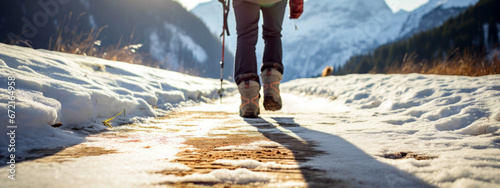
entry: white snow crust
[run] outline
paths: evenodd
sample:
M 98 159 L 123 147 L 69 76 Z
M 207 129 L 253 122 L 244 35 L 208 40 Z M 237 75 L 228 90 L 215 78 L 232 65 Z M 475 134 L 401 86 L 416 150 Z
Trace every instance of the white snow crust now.
M 0 112 L 1 132 L 7 132 L 7 104 L 11 101 L 8 86 L 8 77 L 15 77 L 15 117 L 18 147 L 16 152 L 21 156 L 31 149 L 66 146 L 84 141 L 82 136 L 89 132 L 102 130 L 106 128 L 101 122 L 110 118 L 125 110 L 111 122 L 113 126 L 139 121 L 141 117 L 154 117 L 167 114 L 172 108 L 192 103 L 193 100 L 202 101 L 218 97 L 217 91 L 220 86 L 220 80 L 194 77 L 175 72 L 151 68 L 144 66 L 105 60 L 98 58 L 74 55 L 43 50 L 36 50 L 3 44 L 0 44 Z M 5 134 L 1 134 L 0 145 L 8 145 L 9 140 Z M 55 129 L 49 126 L 59 122 L 63 124 L 63 129 Z M 226 87 L 232 87 L 232 83 L 225 83 Z M 0 150 L 0 154 L 6 154 L 7 150 Z

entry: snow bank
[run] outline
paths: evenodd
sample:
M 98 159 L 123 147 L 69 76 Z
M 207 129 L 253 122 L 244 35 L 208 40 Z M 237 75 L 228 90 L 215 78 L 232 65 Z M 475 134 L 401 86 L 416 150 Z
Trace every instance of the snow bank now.
M 138 117 L 153 117 L 166 114 L 173 107 L 177 106 L 184 101 L 193 100 L 204 100 L 218 97 L 217 91 L 221 83 L 215 79 L 207 79 L 190 76 L 175 72 L 151 68 L 144 66 L 112 61 L 91 57 L 81 56 L 43 50 L 36 50 L 3 44 L 0 44 L 0 111 L 2 115 L 0 119 L 2 123 L 0 145 L 6 146 L 9 141 L 3 133 L 7 132 L 5 124 L 9 121 L 7 114 L 7 104 L 11 102 L 8 87 L 8 77 L 14 77 L 15 87 L 16 121 L 17 141 L 19 146 L 17 152 L 27 151 L 31 148 L 64 146 L 80 142 L 83 138 L 66 130 L 74 129 L 88 131 L 102 130 L 106 128 L 101 122 L 112 117 L 125 110 L 123 114 L 113 120 L 113 125 L 131 122 Z M 63 129 L 55 129 L 49 126 L 59 122 L 63 124 Z M 225 83 L 225 88 L 231 88 L 233 84 Z M 3 149 L 0 154 L 5 154 Z
M 295 80 L 282 85 L 284 91 L 296 93 L 303 95 L 317 95 L 332 98 L 336 105 L 353 109 L 357 109 L 375 113 L 374 116 L 391 116 L 397 115 L 401 118 L 383 120 L 388 124 L 401 126 L 406 125 L 430 125 L 435 131 L 452 131 L 462 134 L 476 135 L 497 132 L 500 128 L 500 76 L 496 75 L 478 77 L 426 75 L 411 74 L 409 75 L 354 75 Z

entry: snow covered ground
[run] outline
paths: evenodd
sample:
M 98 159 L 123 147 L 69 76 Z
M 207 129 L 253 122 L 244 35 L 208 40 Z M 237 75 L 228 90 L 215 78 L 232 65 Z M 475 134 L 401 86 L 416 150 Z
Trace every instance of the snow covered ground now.
M 440 187 L 500 187 L 500 76 L 496 75 L 480 77 L 444 76 L 410 74 L 412 75 L 350 75 L 346 76 L 295 80 L 283 85 L 284 91 L 294 93 L 301 97 L 315 95 L 332 98 L 331 102 L 324 102 L 324 105 L 312 105 L 308 108 L 301 107 L 302 111 L 319 114 L 337 112 L 306 127 L 310 129 L 341 137 L 379 160 L 392 165 L 416 176 L 427 182 Z M 310 163 L 321 164 L 331 172 L 335 172 L 343 168 L 353 168 L 340 162 L 326 162 L 332 160 L 332 156 L 325 156 L 314 160 Z M 312 135 L 298 135 L 313 140 L 320 140 L 321 146 L 330 151 L 342 150 L 328 140 Z M 435 159 L 427 160 L 406 159 L 400 160 L 389 159 L 396 153 L 401 152 L 418 155 Z M 293 102 L 286 101 L 287 109 L 293 109 Z M 395 177 L 387 176 L 395 181 L 405 181 Z M 316 117 L 312 115 L 306 119 Z
M 209 98 L 217 98 L 218 80 L 192 77 L 173 72 L 95 58 L 18 47 L 0 44 L 0 94 L 1 148 L 2 171 L 7 171 L 4 161 L 8 161 L 8 128 L 7 106 L 10 100 L 8 88 L 9 76 L 15 77 L 16 158 L 29 157 L 29 150 L 34 149 L 58 148 L 84 142 L 88 145 L 99 144 L 109 150 L 118 145 L 127 152 L 98 158 L 84 157 L 77 161 L 64 163 L 60 166 L 28 162 L 17 164 L 23 170 L 19 177 L 35 177 L 46 186 L 64 174 L 73 174 L 75 169 L 82 168 L 82 173 L 70 184 L 86 182 L 100 176 L 92 185 L 117 185 L 115 178 L 134 170 L 137 180 L 127 179 L 123 183 L 138 181 L 141 186 L 149 180 L 179 182 L 200 178 L 204 181 L 246 183 L 270 183 L 276 186 L 301 186 L 288 182 L 279 182 L 252 170 L 267 168 L 296 168 L 293 164 L 287 165 L 246 160 L 242 161 L 218 160 L 217 163 L 241 167 L 236 170 L 216 170 L 204 175 L 197 174 L 181 177 L 154 175 L 144 172 L 162 169 L 184 170 L 189 168 L 179 164 L 163 163 L 164 158 L 172 159 L 183 145 L 184 136 L 197 137 L 246 131 L 286 134 L 303 142 L 314 142 L 323 153 L 299 165 L 324 170 L 327 176 L 344 181 L 355 187 L 382 186 L 386 187 L 402 185 L 415 186 L 429 185 L 443 187 L 500 187 L 500 75 L 477 77 L 423 75 L 353 75 L 295 80 L 282 84 L 284 107 L 280 112 L 273 113 L 262 111 L 262 119 L 252 120 L 237 117 L 239 99 L 237 95 L 226 97 L 223 105 L 211 104 Z M 192 118 L 188 126 L 180 126 L 168 120 L 158 120 L 153 117 L 164 115 L 174 108 L 186 106 L 190 104 L 195 106 L 183 109 L 194 111 L 209 111 L 229 113 L 228 119 Z M 154 126 L 156 131 L 148 131 L 146 135 L 133 132 L 125 138 L 109 136 L 93 137 L 93 133 L 107 129 L 101 122 L 115 115 L 126 108 L 125 118 L 122 113 L 112 122 L 116 129 L 141 129 Z M 240 146 L 228 146 L 223 149 L 259 148 L 262 142 Z M 92 164 L 106 170 L 99 174 L 94 174 L 87 164 Z M 54 168 L 59 169 L 57 177 L 51 173 L 37 175 L 38 170 L 49 171 Z M 146 140 L 150 150 L 143 149 L 135 140 Z M 62 121 L 64 127 L 54 128 L 49 125 Z M 226 90 L 234 90 L 234 83 L 225 83 Z M 0 181 L 16 186 L 4 176 Z M 276 129 L 260 129 L 270 124 Z M 272 144 L 283 145 L 279 141 L 273 140 Z M 22 180 L 18 185 L 31 185 Z M 206 101 L 198 104 L 192 101 Z M 150 160 L 150 165 L 143 165 Z
M 3 44 L 0 43 L 0 113 L 1 131 L 0 143 L 1 147 L 7 146 L 10 140 L 6 134 L 10 131 L 7 127 L 9 120 L 7 108 L 8 104 L 15 102 L 14 116 L 16 136 L 16 152 L 18 160 L 28 156 L 26 152 L 34 148 L 51 148 L 72 145 L 84 141 L 83 137 L 91 132 L 100 131 L 106 128 L 101 122 L 115 116 L 125 109 L 124 113 L 114 119 L 112 126 L 138 121 L 138 117 L 154 117 L 158 115 L 165 115 L 170 109 L 198 101 L 218 97 L 217 93 L 220 86 L 220 80 L 194 77 L 175 72 L 151 68 L 143 66 L 104 60 L 99 58 L 80 56 L 43 50 L 36 50 Z M 10 82 L 9 77 L 15 78 L 13 87 L 15 100 L 11 100 L 8 88 Z M 11 153 L 3 148 L 0 152 L 0 161 L 6 160 L 5 156 Z M 63 124 L 62 129 L 55 129 L 50 126 L 59 122 Z M 234 84 L 227 82 L 225 86 L 229 91 Z

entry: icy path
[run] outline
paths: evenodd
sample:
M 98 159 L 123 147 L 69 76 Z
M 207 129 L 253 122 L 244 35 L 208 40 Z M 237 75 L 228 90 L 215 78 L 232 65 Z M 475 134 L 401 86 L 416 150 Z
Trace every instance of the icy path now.
M 425 187 L 430 185 L 407 173 L 383 162 L 380 157 L 370 155 L 354 144 L 336 134 L 336 121 L 340 121 L 350 109 L 338 105 L 337 111 L 321 112 L 323 106 L 335 105 L 331 99 L 298 96 L 285 94 L 284 98 L 285 108 L 280 112 L 270 113 L 264 111 L 260 119 L 242 119 L 237 114 L 237 106 L 239 102 L 237 96 L 224 99 L 224 104 L 206 104 L 185 108 L 164 118 L 138 124 L 120 126 L 111 131 L 86 137 L 88 141 L 72 147 L 45 151 L 48 156 L 17 164 L 17 180 L 0 179 L 1 184 L 10 187 L 29 187 L 34 185 L 43 187 L 127 187 L 168 185 L 179 186 L 191 184 L 208 185 L 233 185 L 273 187 L 279 186 L 292 187 L 330 187 L 334 186 L 347 187 Z M 313 129 L 326 127 L 331 130 L 327 133 Z

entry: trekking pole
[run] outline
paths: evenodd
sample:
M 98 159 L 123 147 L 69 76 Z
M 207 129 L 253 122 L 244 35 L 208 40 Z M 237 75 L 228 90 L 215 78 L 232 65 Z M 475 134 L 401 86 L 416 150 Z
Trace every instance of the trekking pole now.
M 230 1 L 232 0 L 219 0 L 220 3 L 222 3 L 223 9 L 223 30 L 221 35 L 219 36 L 222 37 L 222 56 L 220 64 L 221 66 L 221 80 L 220 78 L 221 83 L 221 87 L 219 91 L 220 98 L 220 102 L 222 105 L 223 89 L 223 73 L 224 69 L 225 49 L 225 35 L 230 36 L 227 19 L 229 14 L 230 8 Z
M 222 60 L 220 61 L 221 69 L 220 79 L 221 83 L 219 92 L 220 98 L 220 104 L 222 104 L 223 90 L 223 79 L 224 63 L 224 54 L 225 56 L 224 51 L 225 47 L 224 42 L 225 42 L 225 38 L 224 35 L 222 41 L 223 39 L 222 52 Z

